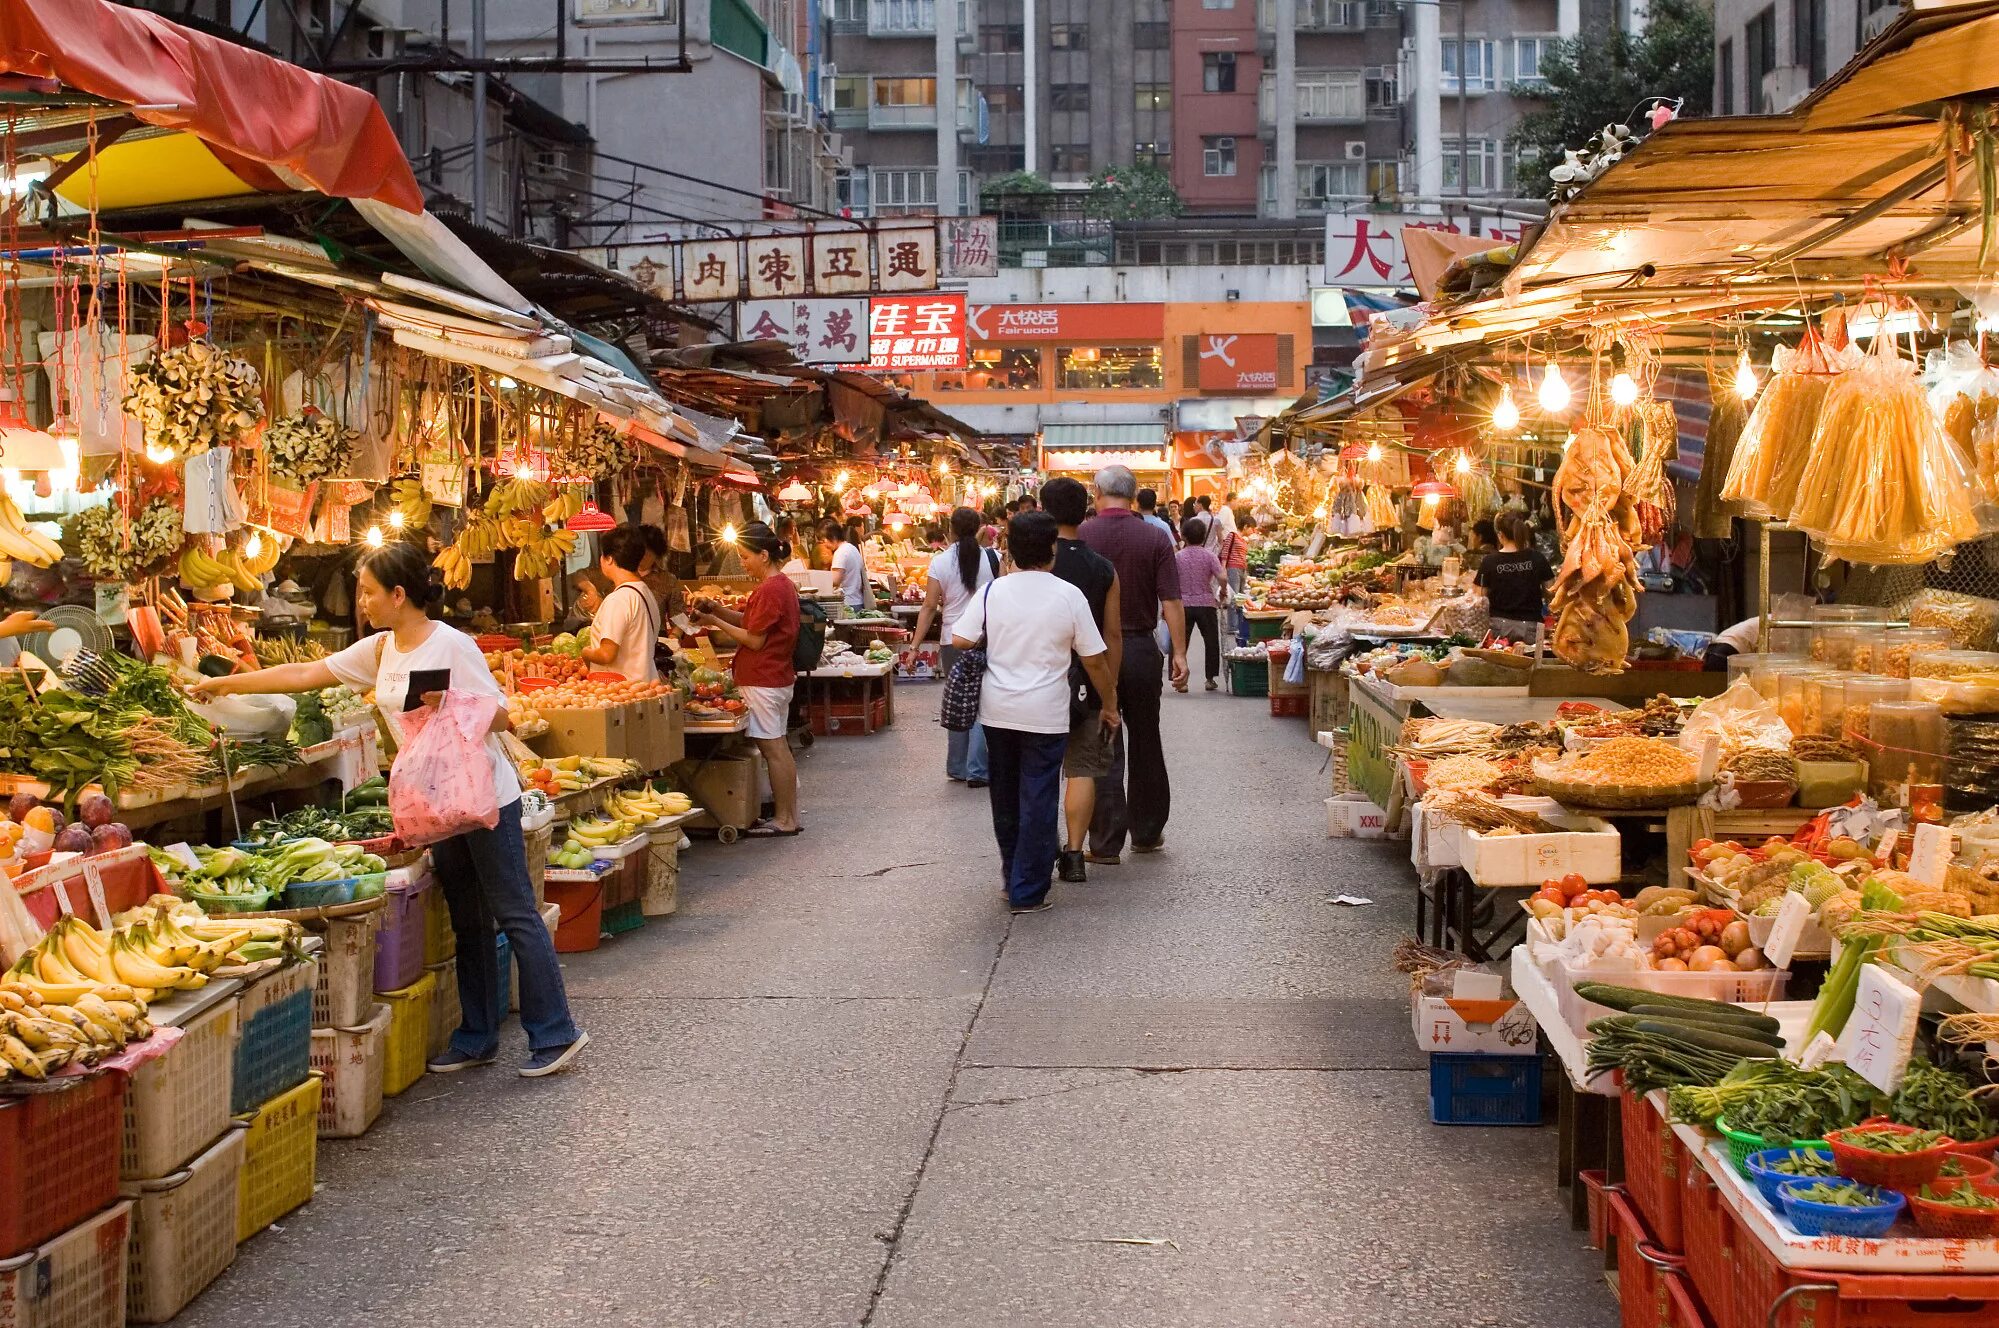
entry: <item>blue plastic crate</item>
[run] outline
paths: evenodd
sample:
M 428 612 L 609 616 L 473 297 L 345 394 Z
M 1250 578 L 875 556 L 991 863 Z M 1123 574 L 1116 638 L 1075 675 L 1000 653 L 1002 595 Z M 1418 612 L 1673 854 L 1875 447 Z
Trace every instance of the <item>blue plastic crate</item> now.
M 313 989 L 310 985 L 259 1010 L 245 1022 L 236 1049 L 231 1100 L 233 1113 L 244 1113 L 304 1082 L 310 1070 Z
M 1541 1060 L 1537 1057 L 1502 1055 L 1438 1053 L 1430 1056 L 1430 1113 L 1433 1124 L 1448 1125 L 1531 1126 L 1541 1123 Z

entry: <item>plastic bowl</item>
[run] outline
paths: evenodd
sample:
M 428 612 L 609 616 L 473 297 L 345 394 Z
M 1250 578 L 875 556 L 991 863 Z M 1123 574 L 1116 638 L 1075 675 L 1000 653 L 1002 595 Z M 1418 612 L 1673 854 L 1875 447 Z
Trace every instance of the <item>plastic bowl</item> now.
M 1951 1151 L 1957 1154 L 1991 1160 L 1999 1157 L 1999 1134 L 1987 1139 L 1972 1141 L 1953 1141 Z
M 1906 1206 L 1904 1196 L 1897 1192 L 1835 1179 L 1802 1178 L 1783 1182 L 1777 1188 L 1785 1215 L 1800 1233 L 1807 1236 L 1843 1236 L 1873 1238 L 1882 1236 L 1891 1228 Z M 1838 1187 L 1849 1187 L 1860 1191 L 1872 1202 L 1862 1207 L 1817 1203 L 1797 1197 L 1797 1192 L 1821 1183 Z
M 1918 1229 L 1927 1236 L 1966 1239 L 1990 1239 L 1999 1236 L 1999 1209 L 1967 1209 L 1937 1202 L 1916 1191 L 1907 1195 L 1909 1211 Z M 1945 1196 L 1967 1182 L 1988 1196 L 1999 1197 L 1999 1181 L 1941 1177 L 1928 1188 L 1936 1194 Z
M 1807 1153 L 1823 1157 L 1830 1163 L 1834 1156 L 1828 1147 L 1808 1147 L 1794 1145 L 1761 1150 L 1748 1156 L 1743 1169 L 1753 1181 L 1764 1199 L 1773 1210 L 1782 1212 L 1782 1204 L 1778 1189 L 1780 1183 L 1800 1177 L 1774 1169 L 1774 1165 L 1792 1156 Z
M 1726 1139 L 1731 1161 L 1738 1173 L 1746 1178 L 1754 1179 L 1746 1164 L 1752 1154 L 1780 1147 L 1770 1143 L 1761 1135 L 1735 1130 L 1728 1125 L 1726 1117 L 1716 1119 L 1715 1127 Z M 1830 1146 L 1825 1139 L 1802 1139 L 1781 1147 L 1791 1149 L 1829 1150 Z
M 258 890 L 243 894 L 227 894 L 210 892 L 194 886 L 188 886 L 188 896 L 208 914 L 264 911 L 268 906 L 271 896 L 268 890 Z
M 289 883 L 284 889 L 285 907 L 293 909 L 320 908 L 352 902 L 356 894 L 357 878 L 345 878 L 334 880 Z
M 1944 1162 L 1952 1153 L 1953 1142 L 1947 1138 L 1933 1147 L 1915 1153 L 1891 1154 L 1856 1147 L 1845 1142 L 1845 1138 L 1857 1130 L 1882 1131 L 1900 1134 L 1918 1133 L 1913 1127 L 1880 1122 L 1829 1132 L 1826 1141 L 1831 1147 L 1841 1174 L 1866 1185 L 1895 1189 L 1915 1189 L 1936 1177 Z

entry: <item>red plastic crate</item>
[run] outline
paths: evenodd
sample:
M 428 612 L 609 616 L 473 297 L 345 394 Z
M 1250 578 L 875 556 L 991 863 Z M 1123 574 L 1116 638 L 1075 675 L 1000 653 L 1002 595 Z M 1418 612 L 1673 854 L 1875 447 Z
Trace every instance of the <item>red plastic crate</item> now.
M 1716 1328 L 1714 1321 L 1705 1313 L 1701 1302 L 1694 1290 L 1694 1281 L 1689 1275 L 1669 1272 L 1659 1274 L 1666 1298 L 1668 1321 L 1672 1328 Z
M 1612 1190 L 1605 1195 L 1610 1209 L 1610 1225 L 1615 1243 L 1621 1326 L 1625 1328 L 1675 1328 L 1672 1300 L 1665 1278 L 1684 1271 L 1684 1258 L 1661 1251 L 1627 1193 Z
M 1739 1328 L 1734 1312 L 1735 1248 L 1745 1237 L 1733 1212 L 1723 1200 L 1713 1178 L 1698 1158 L 1684 1157 L 1681 1197 L 1681 1218 L 1689 1282 L 1715 1328 Z
M 113 1203 L 117 1199 L 126 1076 L 119 1072 L 106 1072 L 81 1079 L 63 1091 L 31 1094 L 0 1106 L 0 1260 L 18 1255 Z
M 1908 1328 L 1989 1328 L 1999 1320 L 1999 1274 L 1937 1274 L 1875 1275 L 1784 1268 L 1758 1238 L 1745 1232 L 1735 1251 L 1734 1321 L 1738 1328 Z
M 1626 1190 L 1662 1250 L 1676 1255 L 1685 1249 L 1681 1213 L 1681 1176 L 1691 1162 L 1669 1123 L 1641 1096 L 1621 1092 L 1620 1103 Z
M 871 728 L 878 731 L 888 724 L 887 699 L 878 697 L 868 702 L 853 701 L 815 702 L 809 707 L 808 718 L 811 730 L 815 736 L 855 736 L 864 734 Z
M 1274 717 L 1303 718 L 1309 714 L 1309 695 L 1281 695 L 1273 693 L 1269 697 L 1269 712 Z
M 1590 1248 L 1600 1250 L 1606 1247 L 1608 1240 L 1608 1206 L 1606 1201 L 1608 1189 L 1606 1173 L 1600 1169 L 1580 1171 L 1578 1180 L 1585 1186 L 1588 1227 L 1588 1243 Z

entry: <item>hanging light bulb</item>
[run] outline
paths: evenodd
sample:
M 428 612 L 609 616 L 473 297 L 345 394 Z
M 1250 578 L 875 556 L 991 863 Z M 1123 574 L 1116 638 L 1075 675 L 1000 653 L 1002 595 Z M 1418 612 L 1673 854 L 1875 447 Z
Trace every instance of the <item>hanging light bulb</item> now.
M 1510 383 L 1502 385 L 1500 396 L 1492 412 L 1492 422 L 1495 429 L 1503 433 L 1511 433 L 1520 426 L 1520 413 L 1513 399 Z
M 1460 451 L 1457 456 L 1454 467 L 1457 474 L 1462 476 L 1470 473 L 1473 468 L 1467 453 Z
M 1383 457 L 1383 452 L 1379 442 L 1369 443 L 1367 451 L 1367 460 L 1371 463 L 1379 463 Z
M 242 548 L 242 555 L 247 558 L 254 559 L 259 557 L 263 548 L 263 540 L 260 532 L 252 529 L 246 539 Z
M 1746 402 L 1754 397 L 1759 388 L 1759 383 L 1750 359 L 1746 346 L 1740 351 L 1733 381 L 1733 387 L 1738 398 Z
M 732 522 L 724 525 L 720 533 L 720 541 L 726 544 L 735 544 L 737 537 L 737 531 Z
M 385 542 L 384 533 L 379 525 L 371 525 L 364 534 L 364 541 L 370 549 L 379 549 L 383 547 Z
M 399 507 L 389 511 L 388 522 L 392 529 L 401 530 L 405 527 L 405 514 Z
M 1325 520 L 1328 514 L 1328 509 L 1325 504 L 1320 504 L 1314 509 L 1313 514 L 1314 519 L 1320 521 Z
M 1639 389 L 1634 379 L 1627 373 L 1620 372 L 1613 377 L 1610 384 L 1610 395 L 1614 404 L 1621 408 L 1627 408 L 1635 404 L 1639 395 Z M 1566 404 L 1566 387 L 1564 393 L 1564 404 Z
M 163 444 L 154 443 L 146 445 L 145 452 L 146 459 L 157 465 L 165 465 L 175 460 L 175 453 L 173 449 Z
M 947 459 L 940 459 L 937 464 L 937 471 L 940 476 L 948 476 L 951 472 L 951 468 Z
M 834 481 L 834 488 L 836 492 L 843 492 L 848 488 L 850 476 L 848 470 L 842 469 L 837 474 Z
M 1547 365 L 1546 372 L 1538 391 L 1538 401 L 1543 410 L 1550 414 L 1561 414 L 1567 412 L 1571 399 L 1571 391 L 1557 365 L 1552 360 Z

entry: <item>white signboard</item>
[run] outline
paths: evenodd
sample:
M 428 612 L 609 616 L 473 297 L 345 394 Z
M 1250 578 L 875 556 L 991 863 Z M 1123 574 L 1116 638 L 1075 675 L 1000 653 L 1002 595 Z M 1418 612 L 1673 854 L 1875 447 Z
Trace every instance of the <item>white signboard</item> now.
M 938 284 L 941 248 L 938 222 L 932 219 L 878 222 L 789 223 L 778 229 L 759 228 L 743 235 L 704 233 L 641 243 L 581 248 L 577 256 L 628 276 L 637 285 L 663 299 L 705 303 L 804 296 L 828 296 L 935 290 Z M 956 252 L 965 276 L 996 270 L 996 234 L 985 236 L 975 228 L 959 230 Z
M 1406 225 L 1490 238 L 1497 245 L 1518 241 L 1527 223 L 1488 216 L 1370 212 L 1326 217 L 1325 281 L 1328 286 L 1404 288 L 1414 286 L 1401 235 Z
M 660 22 L 677 19 L 676 0 L 573 0 L 574 21 L 579 25 Z
M 1861 970 L 1854 1008 L 1838 1040 L 1841 1057 L 1847 1066 L 1885 1093 L 1892 1094 L 1898 1086 L 1914 1049 L 1922 995 L 1879 965 L 1867 964 Z
M 990 278 L 998 276 L 998 217 L 948 217 L 939 219 L 940 275 L 946 279 Z
M 745 340 L 777 340 L 789 345 L 799 361 L 805 364 L 864 364 L 870 357 L 870 300 L 865 297 L 845 298 L 810 298 L 743 302 L 740 311 L 738 335 Z
M 746 265 L 749 293 L 754 299 L 765 299 L 802 295 L 806 288 L 806 237 L 797 235 L 753 237 L 745 241 Z

